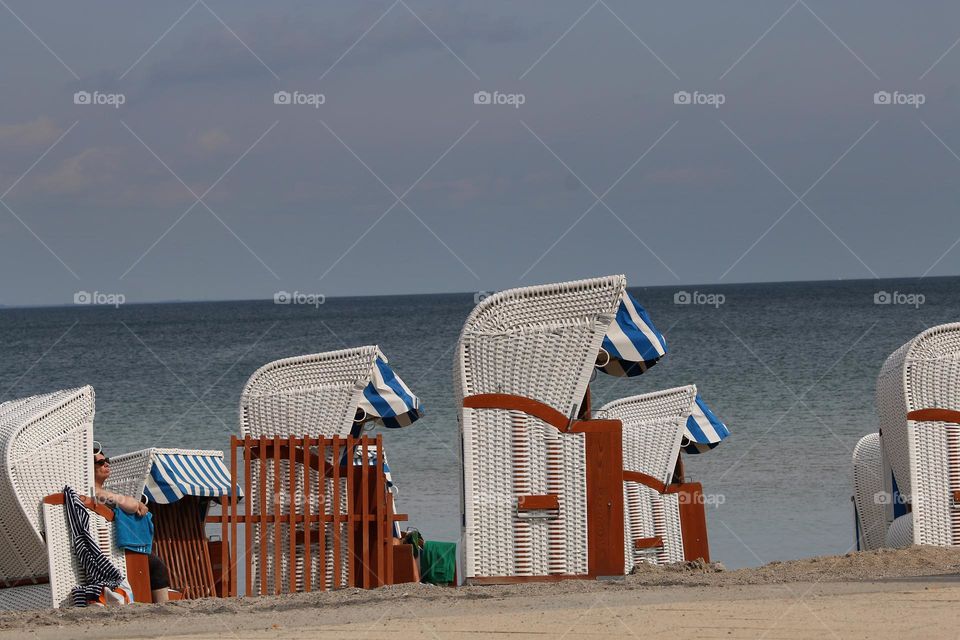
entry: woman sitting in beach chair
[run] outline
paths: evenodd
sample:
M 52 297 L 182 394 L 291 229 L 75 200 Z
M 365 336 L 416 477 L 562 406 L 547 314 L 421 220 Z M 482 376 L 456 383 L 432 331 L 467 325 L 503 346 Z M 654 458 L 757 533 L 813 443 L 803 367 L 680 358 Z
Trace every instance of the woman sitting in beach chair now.
M 146 504 L 132 497 L 118 494 L 105 489 L 104 484 L 111 474 L 110 459 L 99 449 L 94 449 L 94 481 L 95 493 L 97 500 L 105 504 L 113 506 L 128 514 L 142 517 L 147 515 L 148 509 Z M 169 574 L 167 568 L 159 557 L 153 554 L 149 554 L 150 587 L 154 603 L 165 602 L 169 601 Z

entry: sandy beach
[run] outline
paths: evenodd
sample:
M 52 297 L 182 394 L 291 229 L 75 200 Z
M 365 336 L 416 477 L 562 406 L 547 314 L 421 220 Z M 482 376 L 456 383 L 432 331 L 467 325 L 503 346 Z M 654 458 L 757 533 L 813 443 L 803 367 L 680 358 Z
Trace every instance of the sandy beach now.
M 233 600 L 216 599 L 122 608 L 28 612 L 0 615 L 0 638 L 26 637 L 41 639 L 84 637 L 111 638 L 378 638 L 387 636 L 453 639 L 485 637 L 538 638 L 542 637 L 651 638 L 906 638 L 955 638 L 960 622 L 960 549 L 913 548 L 904 550 L 885 550 L 770 564 L 763 567 L 730 571 L 695 563 L 666 567 L 652 567 L 618 581 L 573 581 L 550 584 L 449 588 L 410 584 L 369 591 L 353 589 L 333 592 Z

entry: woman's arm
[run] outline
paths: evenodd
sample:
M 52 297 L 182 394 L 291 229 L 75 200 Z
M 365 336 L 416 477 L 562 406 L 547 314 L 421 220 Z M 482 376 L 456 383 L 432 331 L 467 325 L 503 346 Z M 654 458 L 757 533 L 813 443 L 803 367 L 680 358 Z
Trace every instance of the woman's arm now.
M 101 488 L 96 490 L 96 497 L 101 501 L 108 504 L 112 504 L 120 508 L 126 513 L 134 515 L 145 515 L 148 511 L 146 505 L 141 502 L 131 497 L 121 495 Z

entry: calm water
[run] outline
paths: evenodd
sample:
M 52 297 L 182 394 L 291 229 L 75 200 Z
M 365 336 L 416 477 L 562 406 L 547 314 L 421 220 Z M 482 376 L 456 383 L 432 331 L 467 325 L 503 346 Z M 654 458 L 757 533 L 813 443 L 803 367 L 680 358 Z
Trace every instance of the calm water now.
M 724 295 L 721 306 L 674 304 L 675 288 L 633 289 L 669 342 L 670 354 L 644 377 L 620 380 L 600 374 L 594 385 L 596 407 L 615 398 L 693 382 L 734 433 L 726 443 L 706 455 L 687 457 L 688 473 L 723 503 L 707 508 L 713 558 L 735 567 L 820 554 L 847 552 L 854 543 L 849 463 L 853 446 L 861 436 L 877 428 L 873 396 L 876 375 L 887 354 L 926 327 L 960 319 L 960 278 L 684 287 L 690 292 Z M 428 415 L 408 429 L 384 433 L 396 482 L 401 487 L 400 508 L 429 538 L 455 540 L 459 534 L 457 428 L 451 377 L 453 348 L 460 329 L 474 303 L 472 294 L 333 299 L 318 308 L 274 305 L 269 301 L 0 310 L 0 401 L 90 383 L 97 392 L 95 435 L 114 454 L 156 445 L 224 449 L 237 428 L 239 394 L 246 379 L 258 366 L 280 357 L 378 343 L 400 375 L 425 403 Z M 878 290 L 925 295 L 923 306 L 873 304 Z

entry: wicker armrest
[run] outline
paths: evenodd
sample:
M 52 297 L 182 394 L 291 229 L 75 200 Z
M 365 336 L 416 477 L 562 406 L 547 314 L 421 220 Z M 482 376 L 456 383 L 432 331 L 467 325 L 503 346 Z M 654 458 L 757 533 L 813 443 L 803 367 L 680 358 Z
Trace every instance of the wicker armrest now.
M 946 422 L 960 424 L 960 411 L 937 408 L 929 408 L 911 411 L 907 415 L 907 420 L 922 422 Z

